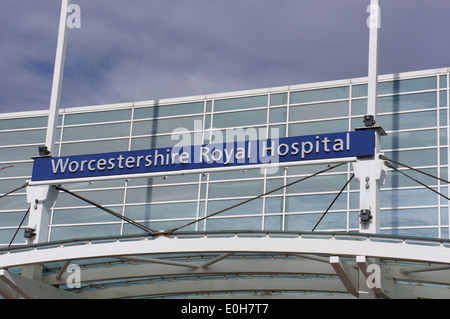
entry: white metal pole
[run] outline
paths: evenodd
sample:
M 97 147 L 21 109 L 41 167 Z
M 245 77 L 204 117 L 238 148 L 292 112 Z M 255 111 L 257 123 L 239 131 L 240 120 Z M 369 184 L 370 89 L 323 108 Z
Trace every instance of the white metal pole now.
M 52 88 L 48 121 L 47 132 L 45 145 L 48 151 L 51 155 L 54 150 L 57 128 L 60 102 L 65 60 L 66 49 L 68 28 L 67 27 L 67 10 L 72 0 L 62 0 L 57 46 L 54 69 L 53 81 Z
M 373 116 L 374 124 L 376 123 L 377 115 L 377 98 L 378 76 L 378 48 L 379 38 L 378 33 L 380 25 L 380 11 L 379 0 L 371 0 L 369 9 L 370 13 L 368 25 L 370 33 L 369 38 L 369 52 L 368 75 L 368 94 L 367 115 Z
M 378 60 L 379 33 L 381 16 L 379 0 L 370 0 L 370 16 L 371 22 L 369 26 L 369 50 L 368 73 L 368 95 L 367 114 L 373 116 L 373 124 L 377 124 L 377 107 L 378 85 Z M 369 190 L 371 194 L 369 199 L 373 218 L 367 228 L 363 227 L 361 230 L 372 233 L 380 233 L 380 183 L 384 183 L 384 177 L 383 166 L 378 156 L 381 150 L 380 145 L 380 132 L 376 130 L 375 133 L 375 157 L 369 166 L 371 170 L 373 170 L 372 180 L 367 183 L 372 184 Z
M 379 0 L 371 0 L 368 9 L 370 13 L 369 19 L 367 24 L 370 32 L 369 37 L 368 81 L 368 92 L 367 113 L 364 119 L 365 126 L 368 128 L 375 127 L 375 156 L 372 158 L 362 158 L 354 163 L 354 167 L 355 175 L 360 183 L 360 232 L 367 233 L 379 233 L 380 229 L 380 190 L 381 186 L 384 182 L 386 171 L 383 161 L 379 159 L 380 150 L 380 137 L 382 130 L 375 126 L 377 118 L 377 102 L 378 80 L 378 33 L 380 26 L 380 11 Z
M 48 122 L 46 141 L 45 145 L 50 153 L 53 152 L 55 143 L 55 136 L 57 128 L 60 99 L 64 67 L 67 33 L 67 26 L 66 22 L 68 6 L 70 5 L 70 0 L 62 0 L 55 64 Z M 34 235 L 30 236 L 27 240 L 27 244 L 34 244 L 48 241 L 51 209 L 55 202 L 58 194 L 56 189 L 48 185 L 41 186 L 27 186 L 27 200 L 30 205 L 30 214 L 28 222 L 28 228 L 33 230 Z M 34 279 L 40 279 L 42 272 L 42 265 L 30 265 L 22 267 L 22 276 Z

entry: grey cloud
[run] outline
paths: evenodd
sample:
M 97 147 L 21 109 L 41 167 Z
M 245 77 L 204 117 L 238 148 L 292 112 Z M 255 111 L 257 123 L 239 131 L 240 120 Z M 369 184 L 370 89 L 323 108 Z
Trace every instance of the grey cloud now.
M 71 0 L 82 8 L 82 28 L 70 30 L 62 95 L 62 107 L 124 102 L 213 93 L 365 76 L 367 72 L 368 30 L 366 26 L 368 1 L 344 0 L 305 0 L 301 1 L 285 0 L 132 0 Z M 47 108 L 50 95 L 59 13 L 60 0 L 3 0 L 0 4 L 0 41 L 0 68 L 2 75 L 0 79 L 0 112 L 7 112 Z M 410 0 L 382 1 L 382 27 L 380 31 L 380 74 L 449 66 L 449 43 L 445 40 L 450 24 L 448 17 L 449 3 L 445 0 Z

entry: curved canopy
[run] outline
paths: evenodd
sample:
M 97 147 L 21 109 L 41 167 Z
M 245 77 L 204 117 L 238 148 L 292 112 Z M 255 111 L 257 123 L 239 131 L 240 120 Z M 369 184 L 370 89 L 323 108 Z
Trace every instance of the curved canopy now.
M 450 283 L 450 241 L 418 238 L 410 238 L 376 235 L 339 233 L 236 232 L 217 232 L 213 233 L 185 233 L 156 236 L 135 236 L 87 239 L 47 243 L 0 250 L 0 294 L 6 298 L 95 298 L 99 299 L 122 298 L 177 298 L 181 297 L 250 298 L 357 298 L 367 294 L 383 298 L 450 298 L 448 290 Z M 43 274 L 40 280 L 26 278 L 18 273 L 38 264 L 43 266 Z M 365 274 L 365 281 L 358 277 L 360 273 Z

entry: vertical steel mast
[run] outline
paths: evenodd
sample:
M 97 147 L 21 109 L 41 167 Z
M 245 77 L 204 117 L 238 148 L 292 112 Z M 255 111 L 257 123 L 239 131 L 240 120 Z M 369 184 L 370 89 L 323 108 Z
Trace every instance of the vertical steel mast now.
M 71 2 L 71 0 L 62 0 L 61 12 L 60 16 L 58 37 L 56 55 L 54 69 L 53 81 L 51 94 L 49 114 L 46 138 L 45 147 L 46 145 L 48 156 L 54 152 L 55 141 L 55 137 L 57 129 L 58 118 L 62 87 L 66 50 L 68 29 L 67 24 L 67 9 Z
M 39 148 L 39 155 L 44 156 L 52 155 L 54 151 L 55 141 L 55 137 L 57 129 L 58 118 L 65 59 L 67 36 L 68 31 L 67 22 L 67 12 L 70 4 L 70 0 L 62 0 L 56 54 L 55 60 L 54 73 L 49 112 L 46 140 L 45 146 Z M 50 185 L 45 185 L 41 186 L 27 186 L 27 201 L 30 205 L 30 212 L 27 229 L 25 235 L 28 244 L 34 244 L 48 241 L 51 210 L 57 198 L 58 192 L 55 188 Z M 22 275 L 29 278 L 38 279 L 42 276 L 42 265 L 30 265 L 22 267 Z
M 371 158 L 360 158 L 354 165 L 355 176 L 360 182 L 360 232 L 369 233 L 379 233 L 380 229 L 380 187 L 384 182 L 386 171 L 383 161 L 379 159 L 380 151 L 380 136 L 385 134 L 381 127 L 376 126 L 377 118 L 378 64 L 378 51 L 380 20 L 380 11 L 379 0 L 371 0 L 368 10 L 370 13 L 367 23 L 370 32 L 369 37 L 368 81 L 368 90 L 367 113 L 364 117 L 364 129 L 375 129 L 375 155 Z
M 377 102 L 378 80 L 378 36 L 380 25 L 380 11 L 379 0 L 371 0 L 368 9 L 370 13 L 367 23 L 370 32 L 369 37 L 368 82 L 367 114 L 364 117 L 364 129 L 373 129 L 375 132 L 375 137 L 374 156 L 370 157 L 359 158 L 353 164 L 355 176 L 360 181 L 360 197 L 359 202 L 360 216 L 360 225 L 359 229 L 360 233 L 366 233 L 375 234 L 380 232 L 380 190 L 381 186 L 384 182 L 387 168 L 379 157 L 380 153 L 380 136 L 385 134 L 382 128 L 377 125 Z M 357 292 L 359 298 L 377 298 L 383 290 L 381 288 L 381 274 L 379 273 L 377 284 L 373 286 L 368 283 L 371 277 L 372 273 L 368 272 L 369 265 L 374 265 L 379 267 L 379 259 L 370 259 L 365 256 L 357 256 L 358 271 L 357 284 Z
M 379 0 L 371 0 L 369 8 L 370 14 L 368 24 L 370 33 L 369 36 L 369 49 L 368 72 L 368 90 L 367 113 L 364 119 L 365 126 L 372 126 L 376 124 L 377 116 L 377 99 L 378 77 L 378 51 L 379 37 L 380 17 Z

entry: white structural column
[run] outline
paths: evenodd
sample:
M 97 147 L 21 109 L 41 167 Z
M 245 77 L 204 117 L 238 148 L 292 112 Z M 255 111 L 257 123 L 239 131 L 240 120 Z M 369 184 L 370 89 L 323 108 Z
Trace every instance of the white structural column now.
M 51 209 L 55 202 L 58 194 L 58 190 L 51 186 L 47 185 L 48 186 L 27 186 L 27 200 L 30 204 L 30 213 L 28 221 L 28 227 L 35 230 L 34 235 L 27 239 L 27 244 L 34 244 L 48 241 L 48 234 L 49 236 L 48 228 L 50 221 Z
M 338 276 L 341 280 L 347 291 L 356 297 L 358 297 L 358 270 L 354 269 L 344 261 L 343 262 L 339 256 L 330 256 L 330 263 Z
M 34 280 L 17 275 L 6 270 L 0 269 L 0 288 L 3 287 L 3 290 L 0 289 L 0 296 L 1 296 L 7 299 L 17 299 L 21 298 L 30 299 L 77 299 L 81 298 L 77 294 L 70 293 L 58 288 L 39 281 Z
M 62 85 L 64 69 L 66 50 L 68 28 L 67 25 L 67 10 L 72 0 L 62 0 L 58 37 L 53 80 L 51 96 L 48 122 L 45 146 L 50 154 L 54 153 L 55 137 L 57 131 L 57 127 Z
M 47 154 L 39 154 L 42 155 L 51 155 L 54 150 L 58 119 L 60 101 L 66 49 L 67 35 L 67 11 L 70 4 L 70 0 L 62 0 L 56 53 L 54 70 L 54 74 L 49 113 L 46 140 Z M 41 186 L 27 186 L 27 200 L 30 205 L 30 212 L 28 224 L 28 230 L 27 243 L 32 244 L 44 242 L 48 241 L 51 209 L 55 202 L 58 194 L 57 190 L 49 185 Z M 38 265 L 30 265 L 22 267 L 22 275 L 32 279 L 40 279 L 42 272 L 42 267 Z
M 353 165 L 355 176 L 360 182 L 360 232 L 374 234 L 379 233 L 380 229 L 380 188 L 384 183 L 387 168 L 382 160 L 378 158 L 379 152 L 375 152 L 374 158 L 365 159 L 361 159 L 354 163 Z M 375 133 L 376 139 L 376 143 L 379 144 L 379 134 Z
M 387 168 L 379 157 L 381 151 L 380 142 L 380 135 L 385 132 L 380 127 L 376 126 L 377 120 L 378 73 L 378 48 L 379 38 L 378 34 L 381 21 L 381 16 L 379 0 L 371 0 L 368 8 L 369 16 L 367 23 L 370 32 L 369 37 L 368 81 L 368 91 L 367 112 L 364 121 L 365 129 L 375 129 L 375 143 L 374 156 L 369 158 L 360 158 L 353 164 L 355 176 L 360 183 L 360 224 L 359 231 L 362 233 L 368 233 L 375 234 L 380 232 L 380 189 L 382 184 L 384 184 Z M 365 263 L 360 263 L 360 268 L 358 272 L 358 294 L 359 298 L 366 298 L 387 297 L 381 289 L 372 289 L 368 284 L 366 280 L 368 275 L 367 268 Z M 379 259 L 373 259 L 372 262 L 379 270 Z
M 377 117 L 377 99 L 378 77 L 378 56 L 379 32 L 381 16 L 379 0 L 371 0 L 370 5 L 368 10 L 370 14 L 368 22 L 369 33 L 369 50 L 368 73 L 368 94 L 367 115 L 370 115 L 374 117 L 374 124 L 376 123 Z
M 29 238 L 27 238 L 27 244 L 34 244 L 48 241 L 49 233 L 49 228 L 51 212 L 51 209 L 55 202 L 59 191 L 53 187 L 48 185 L 49 186 L 27 186 L 27 200 L 30 204 L 30 211 L 28 220 Z M 42 266 L 36 265 L 22 266 L 22 275 L 28 278 L 36 279 L 40 279 L 42 272 Z
M 366 129 L 375 128 L 375 156 L 370 158 L 360 158 L 354 165 L 355 177 L 360 181 L 360 232 L 369 233 L 378 233 L 380 229 L 379 213 L 380 207 L 380 187 L 384 182 L 386 171 L 383 161 L 379 159 L 380 151 L 380 136 L 384 130 L 375 126 L 377 118 L 377 94 L 378 72 L 378 33 L 380 25 L 380 11 L 379 0 L 371 0 L 368 10 L 370 14 L 367 24 L 370 32 L 369 41 L 368 80 L 368 96 L 367 113 L 364 119 Z

